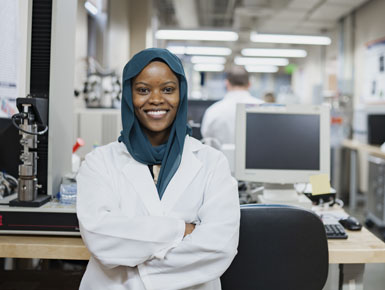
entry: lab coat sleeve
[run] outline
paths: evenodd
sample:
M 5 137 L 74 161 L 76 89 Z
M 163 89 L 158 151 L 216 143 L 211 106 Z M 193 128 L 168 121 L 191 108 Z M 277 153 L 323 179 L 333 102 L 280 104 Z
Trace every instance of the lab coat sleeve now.
M 118 193 L 114 191 L 112 182 L 102 155 L 97 152 L 93 152 L 88 155 L 82 165 L 79 173 L 77 177 L 78 188 L 77 207 L 77 213 L 82 237 L 91 254 L 105 266 L 110 268 L 121 265 L 133 267 L 155 256 L 157 252 L 162 252 L 175 246 L 180 243 L 183 237 L 185 228 L 185 222 L 181 219 L 157 216 L 133 216 L 125 213 L 120 210 Z
M 204 201 L 198 213 L 199 223 L 191 234 L 186 236 L 178 246 L 170 250 L 166 255 L 164 259 L 154 259 L 138 265 L 139 272 L 147 290 L 180 289 L 204 283 L 215 279 L 221 276 L 231 263 L 237 252 L 239 233 L 240 212 L 237 183 L 230 173 L 228 163 L 224 156 L 221 154 L 212 173 L 207 182 L 204 197 Z

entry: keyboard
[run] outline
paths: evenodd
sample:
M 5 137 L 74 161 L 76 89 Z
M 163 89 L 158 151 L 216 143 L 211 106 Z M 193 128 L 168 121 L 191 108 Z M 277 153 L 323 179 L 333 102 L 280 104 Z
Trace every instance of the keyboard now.
M 347 235 L 345 230 L 341 224 L 337 224 L 337 223 L 335 224 L 324 224 L 325 229 L 326 233 L 327 239 L 347 239 L 348 235 Z

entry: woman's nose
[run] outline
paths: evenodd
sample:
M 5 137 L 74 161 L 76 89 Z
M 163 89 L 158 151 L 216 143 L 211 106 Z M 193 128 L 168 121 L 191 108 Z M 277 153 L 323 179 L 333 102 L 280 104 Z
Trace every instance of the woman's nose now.
M 151 103 L 158 104 L 163 103 L 164 100 L 163 99 L 161 92 L 157 90 L 154 90 L 151 95 L 149 100 Z

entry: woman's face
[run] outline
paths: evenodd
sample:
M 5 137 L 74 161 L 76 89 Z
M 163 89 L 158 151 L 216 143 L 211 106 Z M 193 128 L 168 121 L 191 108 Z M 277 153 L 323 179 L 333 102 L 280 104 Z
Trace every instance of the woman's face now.
M 152 145 L 155 146 L 165 143 L 168 139 L 170 132 L 171 126 L 176 116 L 180 99 L 179 88 L 179 80 L 166 63 L 155 61 L 150 63 L 133 79 L 132 88 L 132 95 L 135 114 L 149 139 Z

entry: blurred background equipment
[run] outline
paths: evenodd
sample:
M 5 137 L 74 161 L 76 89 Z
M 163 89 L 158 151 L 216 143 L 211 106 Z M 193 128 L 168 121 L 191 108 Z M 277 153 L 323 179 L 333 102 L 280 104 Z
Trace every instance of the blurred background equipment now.
M 90 57 L 88 62 L 89 72 L 82 91 L 87 108 L 113 108 L 120 107 L 121 84 L 118 75 L 113 71 L 104 70 L 94 58 Z
M 22 206 L 37 207 L 49 201 L 51 197 L 44 193 L 38 196 L 38 190 L 43 186 L 37 182 L 39 182 L 37 176 L 37 162 L 39 158 L 38 153 L 38 136 L 46 134 L 48 130 L 48 99 L 44 98 L 32 98 L 30 95 L 25 98 L 17 98 L 17 106 L 19 110 L 19 113 L 12 116 L 13 125 L 19 130 L 19 135 L 21 136 L 20 143 L 23 147 L 20 154 L 20 159 L 23 163 L 19 165 L 18 190 L 17 199 L 10 201 L 10 206 Z

